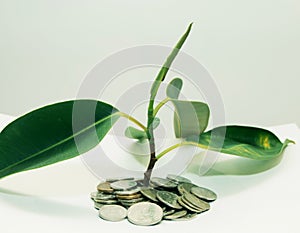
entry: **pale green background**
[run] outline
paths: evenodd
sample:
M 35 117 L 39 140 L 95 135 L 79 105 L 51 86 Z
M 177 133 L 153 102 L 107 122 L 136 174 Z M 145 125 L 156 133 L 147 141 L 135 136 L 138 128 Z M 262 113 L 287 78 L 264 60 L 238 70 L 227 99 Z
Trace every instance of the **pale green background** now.
M 49 1 L 31 0 L 24 1 L 8 0 L 0 0 L 0 112 L 15 115 L 19 115 L 46 104 L 75 97 L 85 75 L 98 61 L 119 50 L 137 45 L 156 44 L 172 46 L 191 21 L 195 23 L 192 33 L 183 49 L 203 64 L 213 76 L 221 92 L 226 110 L 227 122 L 237 122 L 266 126 L 296 122 L 300 126 L 299 90 L 300 68 L 300 0 L 254 0 L 248 1 L 236 0 L 182 1 L 160 0 L 144 1 L 140 0 L 106 1 L 63 1 L 53 0 Z

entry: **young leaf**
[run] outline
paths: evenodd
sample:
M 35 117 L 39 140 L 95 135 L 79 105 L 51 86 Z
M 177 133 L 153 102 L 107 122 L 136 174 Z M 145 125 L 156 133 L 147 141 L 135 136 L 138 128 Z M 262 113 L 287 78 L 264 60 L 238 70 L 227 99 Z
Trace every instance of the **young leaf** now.
M 11 174 L 41 167 L 72 158 L 93 148 L 100 142 L 119 117 L 117 109 L 105 103 L 94 100 L 75 100 L 55 104 L 44 107 L 31 112 L 19 118 L 8 125 L 0 134 L 0 178 L 4 177 Z
M 175 109 L 174 116 L 174 126 L 175 136 L 178 138 L 185 138 L 192 135 L 199 135 L 207 128 L 210 113 L 208 105 L 204 103 L 200 102 L 175 100 L 170 100 L 174 105 Z
M 140 141 L 141 142 L 147 139 L 147 135 L 145 131 L 137 129 L 131 126 L 129 126 L 125 131 L 125 136 L 132 139 L 136 139 Z M 160 119 L 156 117 L 155 117 L 152 124 L 154 129 L 158 127 L 160 123 Z
M 166 91 L 166 95 L 171 99 L 178 99 L 180 92 L 182 88 L 183 83 L 181 79 L 180 78 L 176 78 L 172 80 L 168 85 Z
M 150 99 L 148 107 L 148 124 L 147 122 L 148 129 L 152 123 L 154 119 L 153 113 L 154 109 L 154 100 L 158 91 L 159 87 L 161 83 L 165 78 L 170 67 L 184 43 L 188 36 L 190 32 L 192 27 L 192 23 L 191 23 L 186 31 L 177 43 L 175 47 L 167 58 L 165 62 L 159 72 L 154 83 L 152 85 L 150 93 Z M 154 132 L 150 132 L 152 138 L 152 133 Z
M 129 126 L 125 131 L 125 136 L 132 139 L 136 139 L 141 142 L 145 140 L 146 138 L 147 140 L 147 135 L 145 131 L 137 129 L 131 126 Z
M 220 151 L 220 152 L 258 160 L 265 160 L 274 158 L 281 154 L 285 148 L 289 143 L 294 143 L 293 141 L 286 139 L 283 144 L 272 132 L 267 130 L 259 128 L 254 127 L 242 126 L 222 126 L 201 134 L 198 138 L 196 142 L 210 150 Z M 189 141 L 195 141 L 196 137 L 190 137 L 186 139 Z

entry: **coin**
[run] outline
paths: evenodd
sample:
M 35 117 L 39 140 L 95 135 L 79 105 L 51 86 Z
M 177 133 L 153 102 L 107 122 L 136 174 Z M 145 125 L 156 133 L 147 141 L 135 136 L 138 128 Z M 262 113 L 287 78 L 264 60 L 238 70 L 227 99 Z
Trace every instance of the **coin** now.
M 157 190 L 152 188 L 142 188 L 141 191 L 142 195 L 143 195 L 147 198 L 151 200 L 151 201 L 158 202 L 158 199 L 156 198 Z
M 167 174 L 167 179 L 169 179 L 176 182 L 181 183 L 190 183 L 192 182 L 188 179 L 184 177 L 171 174 L 169 174 L 168 176 Z
M 108 204 L 106 205 L 114 204 L 118 203 L 118 201 L 114 199 L 110 200 L 95 200 L 95 202 L 103 204 Z
M 151 178 L 150 182 L 153 186 L 157 186 L 167 188 L 176 188 L 177 186 L 178 185 L 174 182 L 170 180 L 157 177 L 152 177 L 154 178 Z
M 97 190 L 100 192 L 109 193 L 113 193 L 114 191 L 111 187 L 109 182 L 103 182 L 101 183 L 97 186 Z
M 179 196 L 171 192 L 167 191 L 158 191 L 157 194 L 157 199 L 166 205 L 172 208 L 177 209 L 182 209 L 182 206 L 178 204 L 177 200 Z
M 99 210 L 99 216 L 104 219 L 110 221 L 114 221 L 114 222 L 123 220 L 127 216 L 127 212 L 126 208 L 123 207 L 119 205 L 103 205 Z
M 186 209 L 194 213 L 199 213 L 203 212 L 203 210 L 198 208 L 196 208 L 192 206 L 191 205 L 186 203 L 187 202 L 184 202 L 182 197 L 179 197 L 178 199 L 178 203 Z
M 145 226 L 152 225 L 159 223 L 162 219 L 163 215 L 163 211 L 161 207 L 158 205 L 154 203 L 146 202 L 141 202 L 135 204 L 130 207 L 129 206 L 127 217 L 128 215 L 128 220 L 132 223 L 136 225 L 141 225 Z
M 183 217 L 184 216 L 188 213 L 187 212 L 186 210 L 181 210 L 183 211 L 179 211 L 172 213 L 174 214 L 166 215 L 165 214 L 164 219 L 168 220 L 172 220 Z
M 116 181 L 110 184 L 110 187 L 116 190 L 126 190 L 131 189 L 137 186 L 137 183 L 135 181 L 131 180 L 119 180 L 121 181 Z
M 179 218 L 172 219 L 174 220 L 172 221 L 185 221 L 193 219 L 197 214 L 195 213 L 189 213 L 184 216 Z
M 111 177 L 113 178 L 108 178 L 107 177 L 106 182 L 110 182 L 110 183 L 121 180 L 134 180 L 134 178 L 132 177 L 127 178 L 121 177 Z
M 116 196 L 112 194 L 98 193 L 94 199 L 95 201 L 100 200 L 108 200 L 116 198 L 114 197 Z
M 168 210 L 164 210 L 163 212 L 163 216 L 165 216 L 173 214 L 175 211 L 175 209 L 172 209 Z
M 135 198 L 137 199 L 125 200 L 120 200 L 122 199 L 119 200 L 121 203 L 132 204 L 143 201 L 145 199 L 143 198 Z
M 94 203 L 94 208 L 98 210 L 103 206 L 103 204 L 95 202 Z
M 189 193 L 190 192 L 192 187 L 195 187 L 195 185 L 191 183 L 180 183 L 177 187 L 179 193 L 182 195 L 187 192 Z
M 200 187 L 199 187 L 196 186 L 191 188 L 191 193 L 198 197 L 199 198 L 206 201 L 215 201 L 217 199 L 217 195 L 212 191 L 206 188 Z
M 136 193 L 140 192 L 140 188 L 134 188 L 136 189 L 127 190 L 115 191 L 114 194 L 121 195 L 129 195 L 138 194 Z
M 136 199 L 141 197 L 141 194 L 135 194 L 131 195 L 117 195 L 115 196 L 119 199 L 126 200 Z
M 206 202 L 198 198 L 192 194 L 190 193 L 184 193 L 183 198 L 184 199 L 190 203 L 197 208 L 199 208 L 203 210 L 207 210 L 211 208 L 210 207 L 209 203 Z

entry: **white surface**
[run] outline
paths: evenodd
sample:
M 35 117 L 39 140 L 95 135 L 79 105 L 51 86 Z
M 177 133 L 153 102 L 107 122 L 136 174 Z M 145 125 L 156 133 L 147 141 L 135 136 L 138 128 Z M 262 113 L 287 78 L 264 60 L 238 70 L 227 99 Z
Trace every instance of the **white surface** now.
M 31 0 L 22 1 L 14 0 L 0 0 L 0 7 L 0 106 L 1 112 L 13 115 L 19 115 L 43 105 L 75 97 L 85 75 L 97 62 L 122 49 L 145 44 L 173 45 L 191 21 L 195 22 L 192 32 L 183 50 L 198 60 L 210 71 L 219 87 L 224 102 L 228 121 L 233 122 L 239 121 L 249 124 L 256 124 L 269 126 L 292 122 L 296 122 L 300 126 L 299 90 L 300 74 L 299 63 L 300 57 L 300 0 L 253 0 L 249 1 L 227 0 L 187 0 L 183 1 L 165 0 L 153 0 L 149 1 L 133 0 L 128 1 L 112 0 L 107 1 L 91 0 L 80 1 L 68 0 L 61 1 L 53 0 L 49 1 Z M 153 72 L 136 73 L 130 77 L 146 80 L 153 80 L 157 70 Z M 119 96 L 118 90 L 111 90 L 111 95 Z
M 274 233 L 281 232 L 298 233 L 300 229 L 298 217 L 300 210 L 300 188 L 299 184 L 300 172 L 299 166 L 300 162 L 300 131 L 294 123 L 270 128 L 282 139 L 288 138 L 296 141 L 297 145 L 292 145 L 287 148 L 281 162 L 276 166 L 264 172 L 250 175 L 231 175 L 250 172 L 249 167 L 264 168 L 258 162 L 238 158 L 234 158 L 230 164 L 240 165 L 234 169 L 221 161 L 213 168 L 228 175 L 215 175 L 200 177 L 191 172 L 187 174 L 194 182 L 211 188 L 217 192 L 219 196 L 218 200 L 212 204 L 211 210 L 188 222 L 170 222 L 164 221 L 158 225 L 150 227 L 140 227 L 132 225 L 125 220 L 117 223 L 106 222 L 98 218 L 97 213 L 93 208 L 92 202 L 89 198 L 89 193 L 94 190 L 98 182 L 83 165 L 79 159 L 74 159 L 57 164 L 48 167 L 11 176 L 0 181 L 0 208 L 1 232 L 10 233 L 28 232 L 33 233 L 61 233 L 70 232 L 74 233 L 97 232 L 172 232 L 200 231 L 207 233 L 251 233 L 255 232 Z M 11 118 L 0 114 L 0 127 L 4 127 Z

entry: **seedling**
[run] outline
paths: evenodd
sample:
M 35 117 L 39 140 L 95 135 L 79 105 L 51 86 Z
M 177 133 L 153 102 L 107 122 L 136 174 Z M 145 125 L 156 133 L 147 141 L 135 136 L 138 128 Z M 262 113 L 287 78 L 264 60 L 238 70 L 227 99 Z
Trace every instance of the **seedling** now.
M 132 116 L 120 111 L 111 105 L 97 100 L 85 99 L 66 101 L 42 107 L 20 117 L 8 125 L 0 134 L 0 178 L 16 173 L 38 168 L 72 158 L 88 151 L 100 143 L 116 121 L 122 117 L 126 118 L 136 124 L 138 128 L 128 127 L 124 134 L 134 140 L 147 140 L 150 148 L 150 160 L 144 175 L 144 185 L 147 186 L 156 162 L 173 149 L 183 146 L 189 145 L 257 160 L 265 160 L 272 159 L 280 155 L 286 147 L 292 141 L 287 139 L 282 143 L 272 132 L 261 128 L 233 125 L 219 127 L 206 131 L 210 115 L 209 106 L 205 103 L 178 99 L 183 83 L 179 77 L 170 81 L 166 90 L 166 98 L 155 106 L 155 99 L 161 84 L 165 79 L 171 65 L 187 38 L 191 30 L 192 23 L 176 45 L 164 63 L 151 87 L 147 116 L 147 121 L 145 125 Z M 155 144 L 154 132 L 159 123 L 158 112 L 168 101 L 174 105 L 174 129 L 176 138 L 182 138 L 181 142 L 173 145 L 157 154 Z M 73 110 L 76 105 L 76 111 Z

